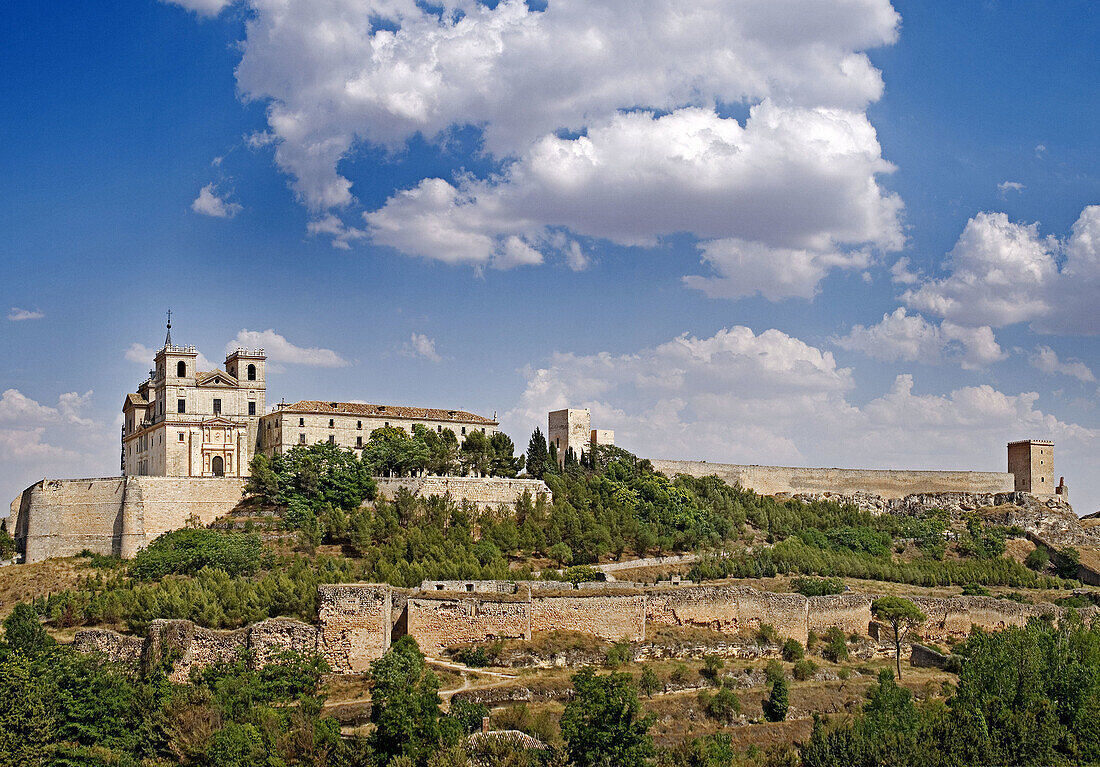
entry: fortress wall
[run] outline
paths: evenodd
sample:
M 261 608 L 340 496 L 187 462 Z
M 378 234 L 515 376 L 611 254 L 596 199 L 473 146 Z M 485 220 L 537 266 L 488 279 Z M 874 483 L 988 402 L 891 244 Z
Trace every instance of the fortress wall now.
M 526 490 L 535 501 L 540 494 L 551 499 L 549 488 L 541 480 L 480 477 L 452 477 L 427 476 L 406 478 L 376 478 L 379 494 L 388 500 L 392 500 L 400 488 L 404 488 L 416 496 L 424 497 L 448 494 L 458 503 L 467 500 L 480 506 L 496 507 L 501 504 L 512 506 Z
M 380 657 L 389 648 L 392 628 L 392 589 L 389 585 L 369 584 L 349 584 L 345 585 L 324 585 L 319 587 L 319 620 L 320 626 L 319 649 L 336 672 L 359 672 L 367 670 L 371 661 Z
M 429 656 L 438 656 L 444 647 L 498 637 L 530 639 L 532 627 L 531 603 L 525 599 L 506 599 L 496 596 L 465 597 L 454 595 L 450 597 L 408 599 L 407 628 L 408 634 L 416 639 L 422 651 Z
M 618 641 L 625 638 L 631 641 L 640 641 L 645 638 L 646 624 L 646 597 L 642 595 L 608 595 L 593 594 L 581 596 L 532 596 L 531 601 L 531 631 L 573 631 L 592 634 L 611 641 Z
M 872 619 L 870 608 L 874 596 L 859 594 L 844 594 L 808 598 L 808 629 L 822 635 L 834 626 L 838 627 L 847 635 L 855 634 L 867 635 Z
M 799 594 L 784 594 L 758 591 L 746 588 L 738 597 L 741 626 L 755 632 L 763 624 L 771 624 L 781 638 L 794 638 L 804 645 L 807 638 L 807 598 Z
M 142 548 L 163 532 L 184 527 L 192 514 L 205 524 L 230 511 L 241 499 L 245 480 L 234 478 L 176 478 L 137 476 L 87 479 L 42 480 L 24 491 L 11 505 L 17 510 L 14 534 L 28 564 L 49 558 L 72 556 L 85 549 L 98 553 L 132 558 Z
M 76 632 L 73 643 L 74 649 L 84 653 L 98 653 L 115 663 L 138 664 L 141 660 L 146 640 L 142 637 L 121 634 L 115 631 L 107 629 L 83 629 Z
M 1024 626 L 1030 618 L 1045 615 L 1060 616 L 1065 611 L 1050 604 L 1033 605 L 986 597 L 971 597 L 963 596 L 954 598 L 937 598 L 915 597 L 911 600 L 927 615 L 927 621 L 915 632 L 925 639 L 942 641 L 950 637 L 961 639 L 967 637 L 974 625 L 989 631 L 1004 629 L 1009 626 Z
M 886 499 L 901 498 L 914 493 L 971 492 L 1013 492 L 1014 476 L 1008 473 L 964 471 L 923 471 L 784 467 L 712 463 L 699 461 L 680 461 L 659 459 L 652 461 L 654 468 L 670 476 L 684 474 L 696 477 L 716 475 L 730 484 L 735 483 L 764 495 L 828 492 L 846 494 L 860 492 L 878 495 Z
M 14 532 L 18 549 L 24 552 L 26 563 L 33 563 L 52 557 L 72 556 L 85 549 L 104 555 L 121 554 L 123 531 L 122 507 L 125 494 L 125 481 L 122 477 L 75 480 L 43 480 L 26 489 L 19 498 L 19 510 Z
M 647 602 L 647 616 L 650 622 L 678 626 L 698 626 L 733 635 L 741 629 L 741 617 L 738 605 L 738 595 L 742 587 L 725 585 L 685 587 L 651 593 Z
M 241 502 L 247 478 L 191 478 L 134 476 L 127 478 L 125 509 L 129 529 L 134 533 L 133 539 L 123 541 L 122 556 L 126 559 L 136 555 L 138 549 L 151 542 L 162 533 L 184 527 L 191 516 L 197 517 L 201 524 L 206 525 L 229 512 Z

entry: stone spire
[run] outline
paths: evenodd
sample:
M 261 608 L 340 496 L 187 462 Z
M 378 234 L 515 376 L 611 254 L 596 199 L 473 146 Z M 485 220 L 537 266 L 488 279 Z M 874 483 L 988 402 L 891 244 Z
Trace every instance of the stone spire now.
M 167 331 L 165 343 L 165 347 L 172 347 L 171 332 L 171 312 L 170 308 L 167 312 Z

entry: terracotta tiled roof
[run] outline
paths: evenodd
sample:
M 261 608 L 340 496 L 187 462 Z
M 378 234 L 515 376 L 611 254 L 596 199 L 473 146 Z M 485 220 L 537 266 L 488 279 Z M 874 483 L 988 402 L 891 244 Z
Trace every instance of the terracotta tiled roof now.
M 148 407 L 149 402 L 138 394 L 134 393 L 131 393 L 127 395 L 124 407 L 127 405 L 133 405 L 139 407 Z
M 363 403 L 329 402 L 307 400 L 285 405 L 278 412 L 309 414 L 336 414 L 446 421 L 452 421 L 490 425 L 496 425 L 497 421 L 465 411 L 415 407 L 367 404 Z

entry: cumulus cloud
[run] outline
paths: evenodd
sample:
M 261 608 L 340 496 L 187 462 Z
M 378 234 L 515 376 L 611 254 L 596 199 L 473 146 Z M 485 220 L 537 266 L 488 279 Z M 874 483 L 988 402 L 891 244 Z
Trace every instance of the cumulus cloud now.
M 182 7 L 188 10 L 192 11 L 201 16 L 210 17 L 215 17 L 225 8 L 233 4 L 234 0 L 161 0 L 164 2 Z
M 484 177 L 426 178 L 366 214 L 371 239 L 411 255 L 453 263 L 504 268 L 541 263 L 549 255 L 578 270 L 589 262 L 574 236 L 556 246 L 559 232 L 648 247 L 665 235 L 687 232 L 703 240 L 736 240 L 812 263 L 784 295 L 812 295 L 816 277 L 833 268 L 850 268 L 851 250 L 900 246 L 899 199 L 878 186 L 877 175 L 891 171 L 863 110 L 883 93 L 882 78 L 863 51 L 894 42 L 900 18 L 887 0 L 831 0 L 810 4 L 748 0 L 704 0 L 687 7 L 673 0 L 640 0 L 627 7 L 611 0 L 555 0 L 537 12 L 521 0 L 490 4 L 459 0 L 430 4 L 404 0 L 348 0 L 338 3 L 276 0 L 241 0 L 251 11 L 236 77 L 243 98 L 267 103 L 268 127 L 252 144 L 275 146 L 275 160 L 314 217 L 311 231 L 332 235 L 338 247 L 348 247 L 347 223 L 326 218 L 355 204 L 351 182 L 337 167 L 360 143 L 398 149 L 413 135 L 443 141 L 457 127 L 475 126 L 495 170 Z M 737 257 L 719 257 L 728 244 L 703 250 L 712 272 L 692 284 L 714 295 L 728 294 L 741 276 Z M 743 123 L 722 113 L 715 105 L 752 106 Z
M 400 353 L 405 356 L 426 359 L 433 362 L 438 362 L 442 360 L 441 356 L 437 353 L 434 340 L 423 334 L 412 333 L 409 341 L 404 344 L 400 350 Z
M 906 257 L 900 257 L 892 266 L 890 270 L 891 276 L 891 281 L 896 284 L 910 285 L 919 283 L 921 279 L 920 275 L 909 270 L 910 260 Z
M 1048 346 L 1038 346 L 1029 358 L 1030 364 L 1041 372 L 1052 375 L 1059 374 L 1070 376 L 1078 379 L 1083 382 L 1095 382 L 1096 378 L 1090 368 L 1081 361 L 1073 359 L 1062 361 L 1054 350 Z
M 1065 240 L 1040 235 L 1038 224 L 1012 223 L 1004 213 L 983 212 L 970 219 L 946 262 L 947 277 L 929 280 L 903 294 L 902 299 L 908 306 L 966 325 L 999 327 L 1027 321 L 1036 331 L 1083 335 L 1100 334 L 1100 313 L 1096 312 L 1095 297 L 1100 289 L 1100 206 L 1089 206 L 1084 209 Z
M 593 427 L 615 429 L 617 443 L 643 456 L 786 465 L 896 468 L 1005 470 L 1005 442 L 1023 438 L 1049 438 L 1058 442 L 1060 472 L 1094 499 L 1100 499 L 1100 480 L 1090 468 L 1100 440 L 1100 431 L 1061 420 L 1037 407 L 1037 392 L 1007 393 L 986 385 L 962 387 L 947 393 L 920 393 L 912 375 L 899 375 L 889 389 L 861 405 L 853 403 L 853 370 L 838 366 L 831 354 L 774 329 L 757 334 L 737 326 L 706 339 L 686 336 L 630 354 L 556 354 L 543 365 L 523 370 L 527 385 L 516 406 L 501 421 L 516 434 L 528 434 L 534 425 L 545 425 L 547 411 L 567 406 L 592 408 Z
M 1006 197 L 1008 192 L 1022 192 L 1026 187 L 1025 185 L 1019 182 L 1009 181 L 1004 181 L 997 185 L 998 190 L 1002 198 Z
M 202 187 L 198 196 L 192 203 L 191 208 L 194 212 L 213 217 L 227 219 L 232 218 L 243 209 L 238 203 L 228 201 L 219 195 L 214 184 L 210 183 Z
M 263 348 L 269 361 L 277 363 L 286 363 L 320 367 L 343 367 L 350 364 L 333 350 L 315 347 L 307 348 L 295 346 L 283 336 L 270 329 L 262 331 L 254 331 L 242 329 L 233 340 L 226 345 L 227 354 L 238 348 Z
M 33 310 L 24 309 L 17 307 L 12 307 L 7 316 L 7 320 L 16 322 L 21 321 L 34 320 L 44 318 L 45 314 L 37 309 Z
M 966 369 L 976 369 L 1003 359 L 1007 356 L 995 339 L 992 329 L 987 326 L 972 328 L 945 321 L 937 326 L 918 314 L 909 315 L 903 306 L 890 313 L 884 314 L 880 323 L 869 327 L 855 325 L 847 336 L 835 340 L 837 345 L 846 349 L 859 351 L 872 357 L 888 361 L 905 361 L 933 365 L 956 362 Z

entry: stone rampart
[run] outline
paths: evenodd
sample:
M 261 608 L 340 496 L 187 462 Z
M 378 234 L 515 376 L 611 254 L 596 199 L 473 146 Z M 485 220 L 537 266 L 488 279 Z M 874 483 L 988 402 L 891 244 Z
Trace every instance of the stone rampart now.
M 531 631 L 571 631 L 587 633 L 612 641 L 618 641 L 625 638 L 630 641 L 640 641 L 645 638 L 646 624 L 646 595 L 590 594 L 574 596 L 531 596 Z
M 773 626 L 780 636 L 796 639 L 804 643 L 807 636 L 807 598 L 798 594 L 778 594 L 735 585 L 684 587 L 651 592 L 647 601 L 647 616 L 651 622 L 672 625 L 689 625 L 703 627 L 731 635 L 756 632 L 763 623 Z
M 735 483 L 763 495 L 831 493 L 849 494 L 868 493 L 891 499 L 919 493 L 970 492 L 990 493 L 1013 492 L 1014 476 L 1008 473 L 964 471 L 923 471 L 788 467 L 726 464 L 701 461 L 682 461 L 658 459 L 652 461 L 654 468 L 670 476 L 681 474 L 697 477 L 716 475 L 731 485 Z
M 182 478 L 134 476 L 87 479 L 43 480 L 26 489 L 12 504 L 13 517 L 6 522 L 26 563 L 31 563 L 54 557 L 73 556 L 86 549 L 96 553 L 131 558 L 143 547 L 163 532 L 184 527 L 192 516 L 205 525 L 234 508 L 241 501 L 245 480 L 237 478 Z
M 368 670 L 370 661 L 381 656 L 389 647 L 393 628 L 392 589 L 389 585 L 369 584 L 349 584 L 345 585 L 324 585 L 319 587 L 320 650 L 335 671 L 358 672 Z
M 530 639 L 532 627 L 532 604 L 526 597 L 507 599 L 502 595 L 467 597 L 457 596 L 449 597 L 409 598 L 407 606 L 407 633 L 416 639 L 422 651 L 429 656 L 438 656 L 444 647 L 471 642 L 477 642 L 496 637 Z
M 542 480 L 487 477 L 459 477 L 426 476 L 405 478 L 376 478 L 379 495 L 391 501 L 402 487 L 415 496 L 422 497 L 450 495 L 453 500 L 459 503 L 465 500 L 483 507 L 512 506 L 526 490 L 530 494 L 533 501 L 542 495 L 549 501 L 552 497 L 549 489 Z
M 872 619 L 870 606 L 874 596 L 862 594 L 842 594 L 840 595 L 818 596 L 808 598 L 808 630 L 821 635 L 833 627 L 838 627 L 846 634 L 868 635 Z

